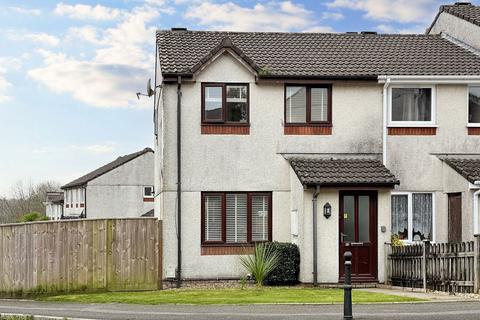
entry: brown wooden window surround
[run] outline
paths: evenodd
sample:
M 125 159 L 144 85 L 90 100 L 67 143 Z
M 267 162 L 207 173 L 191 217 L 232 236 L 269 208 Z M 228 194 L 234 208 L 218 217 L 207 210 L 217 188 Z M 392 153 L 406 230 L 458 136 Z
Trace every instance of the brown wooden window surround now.
M 248 83 L 202 83 L 201 104 L 201 111 L 202 115 L 201 122 L 201 134 L 227 134 L 248 135 L 250 127 L 249 120 L 249 87 Z
M 201 239 L 202 255 L 241 254 L 245 252 L 245 248 L 253 247 L 257 242 L 272 241 L 272 192 L 202 192 L 201 199 Z
M 291 84 L 286 84 L 284 92 L 284 120 L 285 118 L 284 131 L 284 135 L 330 135 L 332 132 L 332 90 L 330 85 L 317 85 L 311 86 Z

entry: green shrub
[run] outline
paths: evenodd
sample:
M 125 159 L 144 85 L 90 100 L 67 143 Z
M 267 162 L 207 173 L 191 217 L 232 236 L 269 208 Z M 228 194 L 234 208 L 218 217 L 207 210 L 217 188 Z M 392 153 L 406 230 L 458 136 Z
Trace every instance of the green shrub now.
M 247 254 L 239 257 L 241 263 L 245 268 L 251 274 L 255 281 L 258 286 L 262 286 L 266 277 L 273 271 L 275 270 L 278 265 L 279 261 L 279 255 L 277 251 L 269 244 L 257 244 L 253 255 Z
M 23 215 L 19 218 L 18 222 L 26 222 L 43 221 L 48 220 L 50 219 L 46 216 L 38 212 L 33 211 Z
M 273 242 L 268 245 L 271 247 L 279 254 L 279 260 L 278 267 L 269 274 L 266 279 L 265 283 L 268 285 L 292 285 L 298 283 L 298 279 L 300 267 L 300 254 L 298 246 L 296 244 L 290 243 Z

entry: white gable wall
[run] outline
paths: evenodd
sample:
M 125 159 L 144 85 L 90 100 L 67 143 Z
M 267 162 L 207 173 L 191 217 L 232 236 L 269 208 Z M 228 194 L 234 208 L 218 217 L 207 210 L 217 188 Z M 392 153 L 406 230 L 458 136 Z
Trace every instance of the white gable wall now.
M 153 209 L 153 202 L 145 202 L 143 196 L 144 186 L 154 186 L 154 153 L 148 152 L 114 169 L 95 179 L 91 180 L 87 185 L 87 194 L 86 198 L 87 214 L 87 218 L 127 217 L 138 217 L 150 210 Z
M 442 31 L 457 39 L 479 50 L 480 50 L 480 27 L 462 19 L 448 13 L 442 12 L 439 16 L 429 33 L 432 34 L 440 34 Z

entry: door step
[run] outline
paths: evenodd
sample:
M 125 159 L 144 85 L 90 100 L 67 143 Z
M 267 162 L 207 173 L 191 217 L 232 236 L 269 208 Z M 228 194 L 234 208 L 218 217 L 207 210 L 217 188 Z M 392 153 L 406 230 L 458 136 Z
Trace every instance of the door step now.
M 377 282 L 352 282 L 352 287 L 355 288 L 375 288 L 379 287 L 379 283 Z M 321 283 L 317 284 L 316 288 L 343 288 L 344 285 L 342 281 L 342 283 Z M 313 287 L 313 284 L 303 284 L 303 286 L 309 287 Z

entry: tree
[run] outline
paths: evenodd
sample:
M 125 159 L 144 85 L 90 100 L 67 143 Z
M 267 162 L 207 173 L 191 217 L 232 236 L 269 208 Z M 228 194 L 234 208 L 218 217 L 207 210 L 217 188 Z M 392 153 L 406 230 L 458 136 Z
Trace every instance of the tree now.
M 45 200 L 47 191 L 60 191 L 60 183 L 52 181 L 47 181 L 36 184 L 29 182 L 20 181 L 11 187 L 11 197 L 8 198 L 0 196 L 0 223 L 8 223 L 17 222 L 22 215 L 33 212 L 37 212 L 44 216 L 45 214 L 45 207 L 43 203 Z

